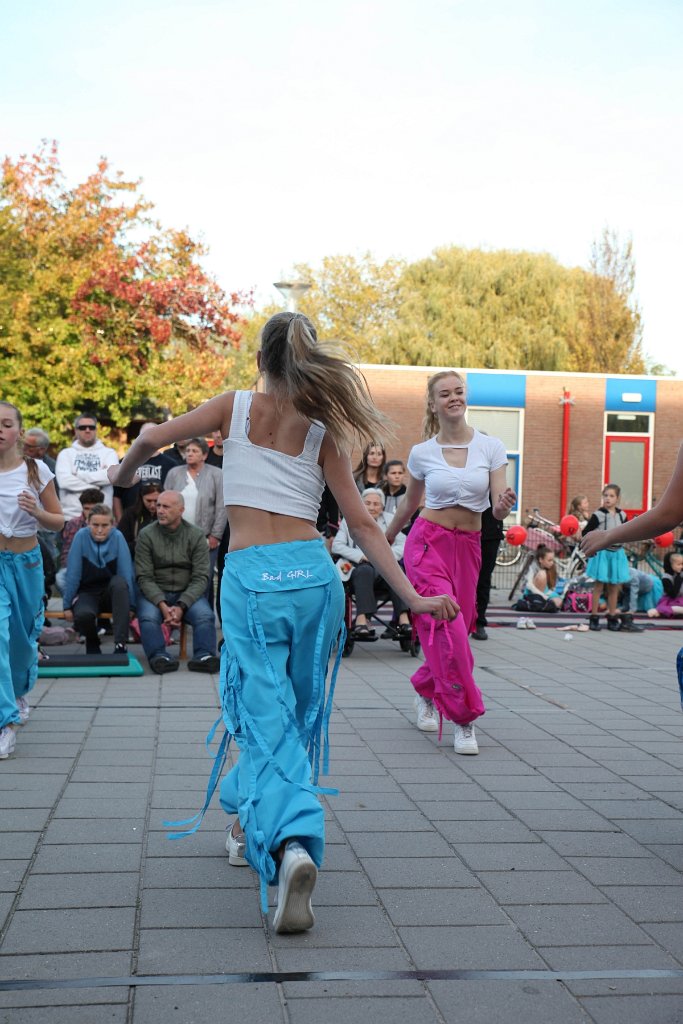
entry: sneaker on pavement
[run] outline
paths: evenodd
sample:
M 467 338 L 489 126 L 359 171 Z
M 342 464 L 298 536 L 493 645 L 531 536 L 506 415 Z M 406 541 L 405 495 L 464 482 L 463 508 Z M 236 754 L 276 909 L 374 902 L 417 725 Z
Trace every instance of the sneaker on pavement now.
M 114 646 L 114 654 L 127 654 L 127 648 L 126 644 L 122 643 L 116 643 Z
M 528 621 L 526 617 L 519 617 L 516 623 L 516 629 L 525 629 Z
M 473 724 L 461 725 L 456 723 L 454 727 L 454 749 L 456 753 L 467 755 L 475 755 L 479 753 L 479 749 L 477 743 Z
M 216 655 L 207 654 L 198 659 L 194 658 L 189 661 L 187 666 L 189 671 L 215 674 L 220 668 L 220 658 Z
M 19 697 L 16 701 L 20 718 L 19 725 L 24 725 L 28 721 L 30 714 L 30 707 L 28 701 L 25 697 Z
M 153 672 L 157 674 L 162 674 L 177 671 L 179 667 L 179 662 L 168 655 L 158 655 L 150 660 L 150 667 Z
M 14 753 L 16 742 L 15 730 L 10 724 L 0 729 L 0 759 L 6 759 Z
M 284 854 L 280 865 L 277 904 L 273 921 L 274 929 L 277 934 L 302 932 L 312 928 L 315 919 L 311 906 L 311 897 L 317 878 L 317 868 L 307 852 L 299 842 L 290 840 L 286 845 Z
M 477 625 L 475 631 L 471 634 L 473 639 L 483 641 L 488 640 L 488 634 L 486 628 L 482 625 Z
M 525 621 L 525 628 L 528 629 L 535 629 L 537 628 L 535 623 L 532 619 L 528 618 Z
M 438 722 L 436 712 L 432 702 L 416 694 L 415 700 L 416 716 L 416 724 L 418 729 L 422 731 L 433 732 L 438 731 Z
M 244 833 L 233 834 L 234 823 L 227 829 L 226 848 L 228 854 L 229 864 L 233 866 L 246 866 L 248 863 L 245 856 L 246 846 L 246 842 Z

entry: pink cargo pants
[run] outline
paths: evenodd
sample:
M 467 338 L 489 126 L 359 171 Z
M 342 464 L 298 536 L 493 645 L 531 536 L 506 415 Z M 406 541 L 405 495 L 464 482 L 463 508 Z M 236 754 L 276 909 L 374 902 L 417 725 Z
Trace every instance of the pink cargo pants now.
M 464 726 L 485 713 L 483 698 L 473 678 L 473 659 L 468 636 L 476 621 L 476 590 L 481 562 L 480 533 L 446 528 L 419 517 L 411 529 L 405 545 L 404 563 L 407 576 L 420 596 L 451 595 L 460 606 L 460 614 L 452 621 L 436 621 L 426 614 L 413 617 L 426 660 L 412 677 L 411 681 L 418 694 L 432 702 L 442 717 Z

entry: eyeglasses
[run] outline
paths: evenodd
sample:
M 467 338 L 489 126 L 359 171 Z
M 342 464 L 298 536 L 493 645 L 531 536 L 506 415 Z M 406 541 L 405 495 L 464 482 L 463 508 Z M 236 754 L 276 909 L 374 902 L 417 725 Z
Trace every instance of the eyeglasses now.
M 85 425 L 81 424 L 76 427 L 76 430 L 80 431 L 89 430 L 96 430 L 97 428 L 95 424 L 89 424 Z

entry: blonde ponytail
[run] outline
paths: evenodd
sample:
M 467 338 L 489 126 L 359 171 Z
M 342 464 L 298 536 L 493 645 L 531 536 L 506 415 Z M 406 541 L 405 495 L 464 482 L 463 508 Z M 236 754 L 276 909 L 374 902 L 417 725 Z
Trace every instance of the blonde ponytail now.
M 362 445 L 368 437 L 376 440 L 391 434 L 390 422 L 373 404 L 364 378 L 339 346 L 318 342 L 315 328 L 305 316 L 284 311 L 272 317 L 263 328 L 261 346 L 261 367 L 279 386 L 298 412 L 307 419 L 321 421 L 339 450 L 349 449 L 358 440 Z

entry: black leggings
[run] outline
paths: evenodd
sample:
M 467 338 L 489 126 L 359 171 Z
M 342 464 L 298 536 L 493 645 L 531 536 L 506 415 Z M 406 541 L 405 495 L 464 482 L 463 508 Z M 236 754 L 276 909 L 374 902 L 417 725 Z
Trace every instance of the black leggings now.
M 86 639 L 86 653 L 99 651 L 99 641 L 97 629 L 97 615 L 103 611 L 112 611 L 114 642 L 123 644 L 127 642 L 129 625 L 130 599 L 127 582 L 122 576 L 114 575 L 101 591 L 81 591 L 73 606 L 74 626 Z
M 350 577 L 351 588 L 355 598 L 357 614 L 370 615 L 375 613 L 377 609 L 377 598 L 375 592 L 375 584 L 378 580 L 388 590 L 396 619 L 402 613 L 407 611 L 407 606 L 401 599 L 388 585 L 378 573 L 372 564 L 367 561 L 356 566 Z

